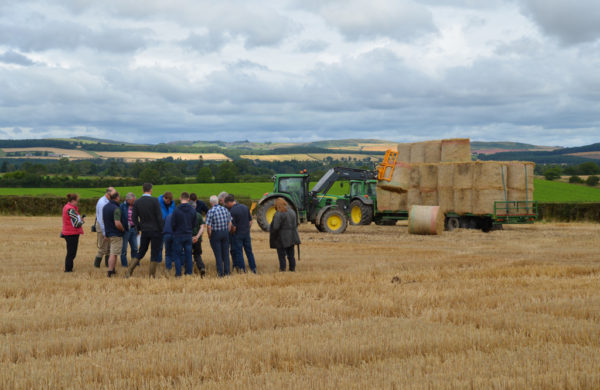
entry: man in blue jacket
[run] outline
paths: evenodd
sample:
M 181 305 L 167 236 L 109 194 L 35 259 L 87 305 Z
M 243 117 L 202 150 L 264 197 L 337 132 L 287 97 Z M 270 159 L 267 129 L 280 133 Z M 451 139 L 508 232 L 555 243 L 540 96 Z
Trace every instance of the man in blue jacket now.
M 158 197 L 158 199 L 161 209 L 163 220 L 166 220 L 168 216 L 174 212 L 175 208 L 175 203 L 173 200 L 173 196 L 172 192 L 168 191 Z M 159 255 L 159 262 L 162 261 L 164 246 L 165 248 L 166 244 L 163 240 L 160 250 Z
M 185 275 L 191 275 L 193 271 L 192 251 L 193 237 L 193 230 L 197 220 L 197 214 L 195 209 L 189 203 L 190 197 L 188 192 L 182 192 L 180 198 L 180 204 L 175 210 L 171 218 L 171 225 L 173 233 L 173 255 L 177 260 L 175 261 L 176 271 L 176 277 L 181 276 L 181 263 L 185 264 Z
M 121 263 L 123 267 L 128 267 L 127 254 L 127 250 L 130 245 L 131 249 L 131 257 L 132 261 L 138 257 L 137 230 L 133 221 L 133 205 L 136 199 L 135 193 L 129 192 L 126 196 L 125 201 L 120 205 L 121 213 L 121 223 L 125 230 L 123 236 L 123 243 L 121 253 Z

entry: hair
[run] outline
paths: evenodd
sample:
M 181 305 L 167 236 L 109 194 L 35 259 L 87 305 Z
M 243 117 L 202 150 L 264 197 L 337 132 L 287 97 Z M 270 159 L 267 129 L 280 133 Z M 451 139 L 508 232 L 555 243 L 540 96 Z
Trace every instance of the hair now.
M 189 197 L 190 201 L 192 201 L 193 202 L 198 200 L 197 194 L 195 193 L 190 193 Z
M 173 196 L 172 192 L 168 191 L 163 194 L 163 199 L 173 200 Z
M 283 198 L 276 198 L 275 203 L 275 207 L 278 212 L 287 212 L 288 210 L 288 205 L 287 201 Z
M 225 199 L 225 198 L 228 194 L 227 192 L 223 191 L 224 192 L 219 193 L 218 198 L 219 201 L 221 201 Z
M 224 203 L 228 203 L 236 201 L 235 200 L 234 195 L 230 194 L 228 194 L 224 199 Z
M 112 192 L 113 190 L 114 192 L 114 188 L 110 186 L 108 188 L 107 186 L 105 193 L 107 193 L 107 194 Z
M 180 198 L 180 199 L 185 200 L 189 200 L 190 198 L 190 197 L 189 193 L 184 191 L 184 192 L 181 193 Z
M 211 204 L 212 206 L 213 204 L 213 206 L 218 204 L 218 197 L 216 195 L 212 195 L 209 200 Z
M 126 199 L 126 200 L 130 200 L 135 198 L 136 197 L 134 193 L 133 192 L 129 192 L 128 194 L 127 192 Z
M 75 193 L 70 193 L 66 195 L 67 201 L 68 202 L 72 202 L 70 201 L 77 200 L 79 197 L 79 195 Z
M 110 198 L 112 200 L 116 200 L 119 196 L 119 195 L 118 191 L 113 192 L 115 193 L 111 193 Z
M 143 192 L 147 193 L 145 192 L 149 192 L 151 191 L 153 187 L 152 183 L 144 183 L 142 187 L 143 191 Z

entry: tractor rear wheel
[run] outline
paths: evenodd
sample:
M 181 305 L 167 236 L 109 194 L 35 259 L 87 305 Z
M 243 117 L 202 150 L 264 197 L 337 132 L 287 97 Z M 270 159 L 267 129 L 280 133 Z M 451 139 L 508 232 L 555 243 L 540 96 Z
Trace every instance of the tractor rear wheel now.
M 446 220 L 446 230 L 448 231 L 452 231 L 459 228 L 460 227 L 460 223 L 459 218 L 455 217 L 448 217 Z
M 267 200 L 258 206 L 256 213 L 256 218 L 258 224 L 262 230 L 268 232 L 274 215 L 276 211 L 275 206 L 275 200 L 278 198 L 272 198 Z
M 355 200 L 350 203 L 350 225 L 367 225 L 371 224 L 373 217 L 373 212 L 371 207 L 365 204 L 359 200 Z
M 344 233 L 347 227 L 348 222 L 346 217 L 344 213 L 337 209 L 330 209 L 323 215 L 320 226 L 324 229 L 324 231 L 329 233 L 338 234 Z

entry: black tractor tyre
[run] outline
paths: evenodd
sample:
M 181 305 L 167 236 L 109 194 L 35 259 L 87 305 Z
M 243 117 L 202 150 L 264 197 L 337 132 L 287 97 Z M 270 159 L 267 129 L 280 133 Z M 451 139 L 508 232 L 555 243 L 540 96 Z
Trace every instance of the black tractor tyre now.
M 321 224 L 319 223 L 315 223 L 315 225 L 316 229 L 320 232 L 325 232 L 325 230 Z
M 355 200 L 350 203 L 349 209 L 350 211 L 350 216 L 349 221 L 351 225 L 370 225 L 373 219 L 373 211 L 371 206 L 365 204 L 359 200 Z M 361 215 L 357 215 L 358 211 Z
M 324 229 L 325 232 L 335 234 L 340 234 L 344 233 L 348 225 L 348 221 L 346 215 L 341 211 L 337 209 L 331 209 L 326 211 L 321 220 L 320 226 Z
M 448 217 L 445 222 L 445 227 L 447 231 L 452 231 L 459 228 L 460 226 L 460 222 L 459 218 L 455 217 Z
M 272 214 L 275 207 L 275 200 L 278 198 L 272 198 L 267 200 L 258 206 L 256 212 L 256 219 L 258 224 L 263 231 L 268 232 L 269 230 L 271 221 L 269 220 L 268 215 L 271 215 L 272 219 Z M 268 211 L 271 210 L 271 212 Z

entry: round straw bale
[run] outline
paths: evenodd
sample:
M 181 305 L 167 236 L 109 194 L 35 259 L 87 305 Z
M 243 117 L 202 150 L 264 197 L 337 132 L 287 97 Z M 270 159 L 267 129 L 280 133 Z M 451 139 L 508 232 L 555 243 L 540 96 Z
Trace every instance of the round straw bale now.
M 448 139 L 441 141 L 441 162 L 468 162 L 472 160 L 471 156 L 470 139 Z
M 473 191 L 473 209 L 472 213 L 477 214 L 494 214 L 494 205 L 495 201 L 505 201 L 505 192 L 501 189 L 477 189 Z
M 408 231 L 410 234 L 433 235 L 443 234 L 444 229 L 445 216 L 438 206 L 427 206 L 415 205 L 410 208 L 409 212 Z
M 424 145 L 423 141 L 418 143 L 413 143 L 411 144 L 410 153 L 410 159 L 411 163 L 424 163 L 425 161 L 425 152 Z
M 397 150 L 398 154 L 397 158 L 397 162 L 406 162 L 406 163 L 410 162 L 410 154 L 411 144 L 409 143 L 399 143 L 397 146 Z
M 422 190 L 433 190 L 437 188 L 438 182 L 438 164 L 431 164 L 427 163 L 425 164 L 421 164 L 418 166 L 419 170 L 420 182 L 419 188 Z
M 455 189 L 471 189 L 473 186 L 473 163 L 456 163 L 454 170 L 453 183 Z
M 441 140 L 437 140 L 435 141 L 429 141 L 423 143 L 424 153 L 424 163 L 439 163 L 441 160 Z
M 452 163 L 442 163 L 438 165 L 438 183 L 437 185 L 438 189 L 445 188 L 454 188 L 454 173 L 455 165 Z
M 496 162 L 492 161 L 486 162 L 479 161 L 473 163 L 473 189 L 504 189 L 505 187 L 507 175 L 507 166 L 502 162 Z
M 454 212 L 461 214 L 472 213 L 473 209 L 473 191 L 471 188 L 459 189 L 458 188 L 454 190 Z

